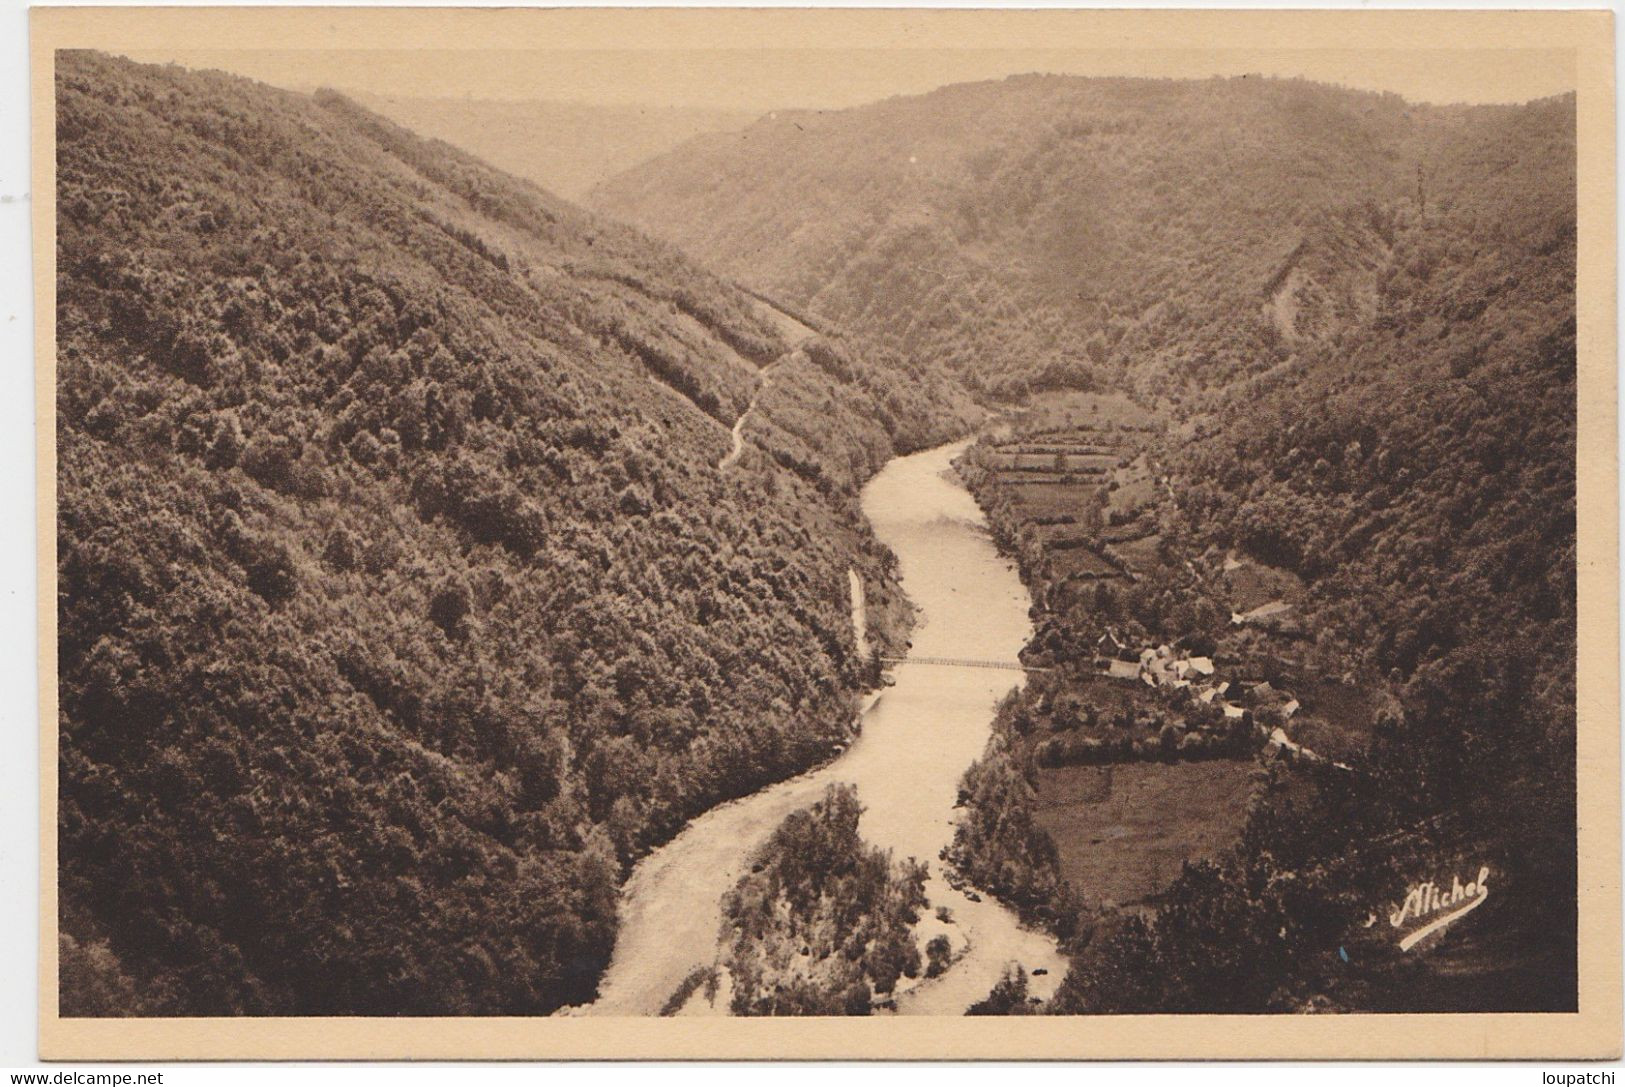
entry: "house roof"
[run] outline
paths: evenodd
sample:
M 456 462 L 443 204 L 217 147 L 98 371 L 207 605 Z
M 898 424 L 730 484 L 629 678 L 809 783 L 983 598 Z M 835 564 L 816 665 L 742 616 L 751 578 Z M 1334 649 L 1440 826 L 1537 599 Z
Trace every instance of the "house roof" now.
M 1115 678 L 1133 679 L 1139 674 L 1140 666 L 1138 662 L 1112 659 L 1107 665 L 1106 674 Z

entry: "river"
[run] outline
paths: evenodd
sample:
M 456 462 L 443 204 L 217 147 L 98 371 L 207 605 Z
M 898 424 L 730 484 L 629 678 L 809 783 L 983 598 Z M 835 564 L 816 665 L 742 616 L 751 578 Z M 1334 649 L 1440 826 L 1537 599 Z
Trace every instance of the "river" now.
M 941 879 L 938 853 L 950 840 L 959 777 L 986 745 L 995 703 L 1023 678 L 1016 670 L 905 664 L 895 670 L 896 683 L 867 709 L 860 736 L 844 754 L 824 767 L 711 810 L 637 865 L 622 892 L 620 935 L 597 1001 L 571 1014 L 655 1015 L 691 971 L 716 960 L 721 899 L 746 870 L 750 856 L 787 814 L 816 801 L 831 782 L 854 783 L 865 810 L 859 830 L 869 843 L 929 862 L 930 912 L 943 905 L 953 911 L 951 924 L 926 923 L 948 933 L 960 956 L 946 973 L 898 994 L 898 1013 L 956 1015 L 987 994 L 1011 960 L 1047 973 L 1029 977 L 1030 993 L 1047 999 L 1065 972 L 1065 962 L 1050 937 L 1021 927 L 1015 915 L 989 898 L 974 902 Z M 863 490 L 862 507 L 877 535 L 899 558 L 903 587 L 919 610 L 911 655 L 1012 662 L 1030 635 L 1029 597 L 1013 568 L 992 545 L 981 509 L 952 475 L 949 463 L 968 443 L 963 442 L 891 460 Z

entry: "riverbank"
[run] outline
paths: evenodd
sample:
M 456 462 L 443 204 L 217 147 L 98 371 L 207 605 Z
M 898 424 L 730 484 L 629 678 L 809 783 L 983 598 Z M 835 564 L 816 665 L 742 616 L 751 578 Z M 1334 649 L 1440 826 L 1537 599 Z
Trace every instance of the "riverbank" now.
M 930 865 L 928 917 L 945 905 L 953 919 L 957 958 L 950 970 L 897 998 L 897 1012 L 912 1014 L 959 1014 L 986 995 L 1011 960 L 1046 973 L 1033 977 L 1032 995 L 1046 997 L 1067 967 L 1051 938 L 1022 927 L 1015 915 L 991 900 L 977 901 L 944 880 L 938 856 L 951 839 L 959 778 L 985 747 L 997 701 L 1021 678 L 1019 672 L 975 668 L 903 667 L 896 670 L 895 684 L 869 707 L 855 743 L 832 763 L 707 812 L 637 865 L 622 891 L 620 936 L 597 1001 L 572 1014 L 655 1015 L 693 972 L 716 961 L 722 898 L 748 869 L 750 857 L 787 815 L 816 801 L 830 783 L 852 783 L 864 808 L 859 830 L 865 841 L 900 858 L 913 857 Z M 863 490 L 862 507 L 878 538 L 898 556 L 901 582 L 918 610 L 912 655 L 1014 662 L 1030 634 L 1027 594 L 1011 562 L 997 554 L 983 515 L 950 466 L 969 443 L 964 441 L 892 460 Z

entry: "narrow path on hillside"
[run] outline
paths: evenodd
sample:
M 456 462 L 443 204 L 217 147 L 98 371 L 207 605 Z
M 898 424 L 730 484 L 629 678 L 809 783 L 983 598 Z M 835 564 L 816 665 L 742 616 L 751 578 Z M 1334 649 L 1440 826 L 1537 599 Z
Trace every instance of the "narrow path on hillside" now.
M 738 460 L 744 448 L 743 429 L 747 420 L 756 407 L 759 400 L 770 384 L 772 373 L 790 357 L 787 353 L 760 371 L 760 383 L 748 404 L 738 417 L 731 430 L 732 444 L 730 451 L 717 463 L 717 470 L 726 470 Z
M 717 464 L 718 470 L 726 470 L 738 460 L 744 448 L 743 427 L 769 383 L 771 374 L 799 349 L 803 343 L 817 334 L 814 330 L 761 296 L 753 295 L 758 312 L 776 327 L 791 349 L 760 370 L 761 381 L 751 400 L 732 427 L 732 445 L 730 450 Z

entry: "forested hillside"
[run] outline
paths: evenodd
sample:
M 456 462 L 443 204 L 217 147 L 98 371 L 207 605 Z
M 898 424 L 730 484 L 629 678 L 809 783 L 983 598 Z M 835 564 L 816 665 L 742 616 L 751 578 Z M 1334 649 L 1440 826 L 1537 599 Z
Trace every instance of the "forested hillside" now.
M 1283 356 L 1270 368 L 1185 406 L 1183 423 L 1162 435 L 1112 436 L 1101 414 L 1037 407 L 1001 449 L 1049 447 L 1065 441 L 1124 451 L 1116 466 L 1070 503 L 1034 497 L 1083 487 L 1077 472 L 1046 485 L 989 442 L 966 467 L 1042 603 L 1030 659 L 1055 668 L 1008 709 L 985 763 L 966 779 L 975 818 L 960 833 L 960 859 L 973 873 L 1001 873 L 1010 900 L 1053 917 L 1079 953 L 1055 1006 L 1060 1012 L 1571 1009 L 1575 1000 L 1575 106 L 1572 98 L 1461 112 L 1428 148 L 1431 166 L 1411 192 L 1326 210 L 1272 284 L 1266 319 L 1279 324 Z M 1230 734 L 1271 765 L 1233 849 L 1194 861 L 1137 913 L 1101 908 L 1102 887 L 1059 886 L 1055 856 L 1027 830 L 1063 767 L 1191 758 L 1209 751 L 1202 738 Z M 1493 899 L 1441 947 L 1404 955 L 1368 919 L 1403 897 L 1406 885 L 1483 865 L 1498 879 Z M 1198 683 L 1166 682 L 1142 647 L 1170 645 L 1232 685 L 1216 700 Z M 1000 773 L 1017 785 L 987 789 Z
M 1175 896 L 1174 919 L 1159 926 L 1156 954 L 1194 963 L 1220 945 L 1253 946 L 1277 919 L 1311 940 L 1349 939 L 1362 908 L 1351 888 L 1403 885 L 1428 869 L 1488 864 L 1501 881 L 1474 928 L 1422 961 L 1406 961 L 1364 941 L 1353 968 L 1305 967 L 1278 944 L 1260 952 L 1245 990 L 1237 974 L 1212 969 L 1180 978 L 1148 1002 L 1167 1008 L 1228 990 L 1239 1003 L 1323 999 L 1336 1006 L 1384 1009 L 1573 1008 L 1575 997 L 1575 664 L 1576 658 L 1574 101 L 1571 97 L 1514 109 L 1475 111 L 1439 150 L 1427 197 L 1399 204 L 1378 258 L 1369 320 L 1345 323 L 1265 384 L 1235 395 L 1214 434 L 1174 447 L 1168 460 L 1186 540 L 1235 548 L 1304 579 L 1300 642 L 1280 654 L 1390 694 L 1398 710 L 1378 719 L 1357 777 L 1322 770 L 1306 792 L 1282 784 L 1258 810 L 1235 863 L 1194 873 Z M 1296 892 L 1239 925 L 1249 881 L 1295 875 Z M 1080 986 L 1085 1006 L 1117 987 L 1111 970 L 1104 987 Z
M 324 91 L 310 98 L 223 76 L 66 53 L 58 59 L 58 516 L 62 1005 L 65 1014 L 533 1014 L 591 998 L 615 938 L 615 895 L 631 863 L 704 809 L 826 758 L 851 739 L 856 692 L 880 678 L 856 647 L 849 574 L 863 585 L 871 641 L 888 656 L 905 648 L 910 606 L 858 508 L 857 489 L 887 458 L 964 433 L 982 417 L 949 372 L 1009 412 L 959 463 L 1034 597 L 1028 684 L 1000 706 L 986 757 L 965 776 L 949 866 L 1064 940 L 1074 965 L 1051 1012 L 1571 1009 L 1575 975 L 1575 99 L 1448 109 L 1298 81 L 1006 78 L 834 113 L 779 112 L 738 133 L 700 137 L 594 190 L 591 202 L 677 244 L 649 240 Z M 918 897 L 856 838 L 856 799 L 838 794 L 786 826 L 729 900 L 739 1011 L 858 1010 L 915 967 L 894 938 Z M 1491 870 L 1493 896 L 1447 939 L 1404 954 L 1376 918 L 1415 882 Z M 841 896 L 775 854 L 831 851 Z M 1027 1010 L 1026 979 L 1014 975 L 980 1010 Z
M 893 359 L 880 382 L 863 352 L 809 330 L 660 246 L 326 93 L 307 98 L 235 78 L 67 52 L 57 57 L 61 1001 L 64 1014 L 532 1014 L 590 997 L 615 939 L 615 892 L 628 863 L 702 809 L 818 761 L 847 739 L 867 663 L 856 656 L 847 571 L 859 569 L 882 643 L 900 645 L 902 605 L 886 560 L 858 516 L 854 486 L 891 454 L 960 432 L 975 413 L 930 366 Z
M 840 112 L 779 112 L 741 132 L 700 137 L 601 186 L 588 197 L 595 205 L 672 239 L 714 266 L 910 353 L 941 359 L 993 393 L 1015 397 L 1033 389 L 1115 384 L 1130 370 L 1142 391 L 1171 395 L 1267 366 L 1280 344 L 1261 310 L 1271 284 L 1326 210 L 1414 189 L 1417 162 L 1431 169 L 1430 132 L 1458 123 L 1457 114 L 1408 104 L 1403 99 L 1303 82 L 1246 78 L 1188 81 L 1024 76 L 960 86 Z

